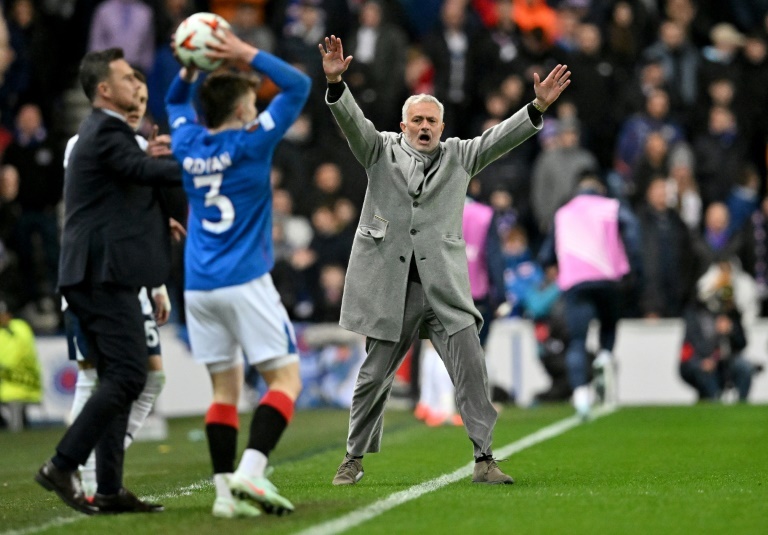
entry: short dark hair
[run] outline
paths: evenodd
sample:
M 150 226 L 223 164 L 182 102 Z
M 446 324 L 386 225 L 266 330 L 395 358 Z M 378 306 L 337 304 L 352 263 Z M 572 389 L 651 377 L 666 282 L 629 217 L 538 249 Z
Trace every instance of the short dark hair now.
M 135 78 L 141 83 L 145 85 L 147 85 L 147 78 L 145 74 L 140 70 L 134 67 L 133 71 L 134 75 Z
M 210 128 L 216 128 L 223 124 L 232 113 L 237 105 L 238 100 L 250 90 L 257 91 L 257 81 L 243 74 L 227 71 L 219 71 L 208 76 L 200 88 L 199 93 L 201 108 L 206 121 L 206 125 Z
M 111 48 L 106 50 L 89 52 L 85 55 L 81 61 L 79 69 L 79 79 L 85 93 L 89 101 L 93 102 L 96 96 L 96 91 L 98 84 L 106 80 L 110 74 L 110 64 L 114 61 L 125 58 L 122 48 Z

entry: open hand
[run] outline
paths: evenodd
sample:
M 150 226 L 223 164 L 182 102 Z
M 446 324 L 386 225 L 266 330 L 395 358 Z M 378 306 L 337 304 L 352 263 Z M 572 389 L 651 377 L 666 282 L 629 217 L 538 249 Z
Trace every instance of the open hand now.
M 341 81 L 341 76 L 348 68 L 353 58 L 352 56 L 344 57 L 343 48 L 341 39 L 331 34 L 330 38 L 325 37 L 325 48 L 322 43 L 317 45 L 322 57 L 322 63 L 324 72 L 328 81 L 334 83 Z
M 533 74 L 534 80 L 534 89 L 539 106 L 545 110 L 558 99 L 560 95 L 570 84 L 570 78 L 571 72 L 567 70 L 567 65 L 558 64 L 542 82 L 537 72 Z

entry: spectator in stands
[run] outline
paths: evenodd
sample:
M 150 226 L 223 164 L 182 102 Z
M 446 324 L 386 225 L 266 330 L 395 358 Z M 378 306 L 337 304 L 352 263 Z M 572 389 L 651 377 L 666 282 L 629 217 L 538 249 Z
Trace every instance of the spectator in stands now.
M 759 207 L 760 201 L 759 190 L 761 181 L 756 168 L 750 164 L 744 164 L 741 167 L 735 182 L 731 188 L 725 203 L 728 209 L 730 216 L 728 231 L 729 235 L 733 235 L 742 231 L 752 215 Z
M 646 198 L 646 192 L 650 184 L 652 178 L 659 175 L 667 176 L 668 172 L 669 148 L 667 142 L 662 134 L 658 132 L 652 132 L 645 140 L 643 153 L 633 166 L 632 173 L 632 178 L 629 189 L 631 203 L 635 210 L 643 203 Z
M 11 415 L 7 424 L 10 429 L 17 431 L 27 425 L 26 405 L 32 403 L 39 403 L 42 398 L 42 388 L 41 369 L 37 356 L 34 334 L 29 324 L 22 319 L 14 318 L 6 300 L 0 295 L 0 404 L 7 406 Z
M 106 0 L 96 7 L 91 23 L 88 47 L 88 51 L 104 50 L 110 48 L 117 47 L 123 49 L 126 61 L 146 73 L 150 71 L 154 63 L 155 39 L 154 10 L 142 0 Z
M 538 265 L 528 244 L 528 239 L 524 229 L 519 226 L 514 226 L 506 235 L 502 248 L 504 267 L 504 279 L 506 298 L 506 307 L 497 311 L 505 316 L 522 317 L 526 311 L 529 294 L 543 284 L 545 279 L 543 269 Z
M 707 130 L 696 135 L 693 140 L 693 148 L 695 157 L 697 179 L 705 206 L 713 202 L 724 202 L 727 197 L 732 186 L 737 179 L 746 152 L 744 144 L 741 139 L 736 118 L 731 109 L 716 105 L 709 109 L 708 125 Z
M 703 273 L 707 269 L 719 258 L 730 258 L 735 257 L 742 260 L 748 258 L 747 253 L 748 242 L 746 235 L 742 232 L 731 234 L 729 230 L 730 226 L 730 214 L 727 206 L 719 201 L 708 206 L 704 215 L 704 227 L 701 235 L 695 244 L 696 255 L 700 266 L 699 273 Z
M 434 95 L 444 104 L 446 129 L 445 137 L 468 137 L 472 113 L 476 104 L 472 99 L 475 94 L 471 88 L 475 81 L 472 75 L 473 70 L 472 59 L 474 55 L 473 48 L 477 42 L 474 31 L 467 20 L 466 4 L 465 0 L 446 0 L 442 5 L 440 23 L 439 27 L 424 39 L 424 49 L 434 68 Z
M 15 246 L 24 280 L 23 304 L 34 303 L 41 312 L 50 313 L 56 309 L 52 298 L 56 289 L 59 251 L 58 224 L 56 208 L 62 197 L 63 180 L 62 157 L 43 122 L 40 108 L 34 104 L 26 104 L 20 108 L 16 118 L 16 131 L 14 140 L 7 149 L 3 158 L 4 163 L 15 168 L 19 176 L 18 202 L 21 210 L 15 233 Z M 39 265 L 36 242 L 39 238 L 43 264 Z
M 696 103 L 698 91 L 698 83 L 699 52 L 688 40 L 686 33 L 686 28 L 679 23 L 672 20 L 666 20 L 660 24 L 658 41 L 643 51 L 643 57 L 648 60 L 660 61 L 664 72 L 664 79 L 672 95 L 670 100 L 681 103 L 688 109 Z
M 313 312 L 310 318 L 311 321 L 317 323 L 329 323 L 338 324 L 341 313 L 341 305 L 346 271 L 344 267 L 338 264 L 326 264 L 320 268 L 319 272 L 318 283 L 313 298 Z
M 659 14 L 678 24 L 690 38 L 695 47 L 700 48 L 709 43 L 709 30 L 712 24 L 709 13 L 713 10 L 715 4 L 711 4 L 706 8 L 699 8 L 694 0 L 666 0 Z M 718 1 L 717 4 L 723 4 Z
M 18 266 L 18 260 L 16 254 L 8 247 L 19 216 L 20 209 L 16 201 L 19 185 L 18 174 L 13 167 L 5 166 L 0 168 L 0 295 L 4 295 L 6 303 L 9 309 L 14 310 L 18 307 L 23 294 Z
M 513 20 L 517 26 L 523 32 L 529 32 L 539 28 L 548 43 L 553 44 L 558 35 L 557 13 L 549 6 L 545 0 L 512 0 L 512 9 L 511 13 Z
M 705 88 L 713 79 L 724 78 L 738 81 L 740 66 L 738 60 L 739 52 L 746 42 L 745 36 L 741 33 L 731 24 L 727 22 L 720 22 L 712 27 L 709 34 L 711 45 L 704 47 L 701 52 L 702 60 L 700 71 L 701 80 L 700 84 Z
M 505 0 L 492 0 L 484 3 L 485 7 L 480 11 L 480 15 L 489 32 L 481 32 L 476 45 L 474 59 L 479 63 L 474 71 L 482 75 L 474 82 L 477 89 L 477 98 L 484 99 L 488 94 L 499 90 L 504 80 L 510 77 L 514 77 L 518 79 L 522 91 L 522 81 L 519 74 L 522 70 L 519 61 L 520 37 L 518 29 L 511 16 L 512 3 Z M 511 108 L 517 109 L 519 102 L 510 103 Z M 475 2 L 475 9 L 480 2 Z
M 672 180 L 669 184 L 673 205 L 678 214 L 689 229 L 693 231 L 698 231 L 703 214 L 701 197 L 698 190 L 698 185 L 696 181 L 693 169 L 693 161 L 686 158 L 673 158 L 670 164 L 670 176 Z
M 225 17 L 231 24 L 233 31 L 239 38 L 257 48 L 271 53 L 276 49 L 277 41 L 273 32 L 265 23 L 263 6 L 264 0 L 257 0 L 249 2 L 241 0 L 235 3 L 235 7 L 231 17 Z
M 670 116 L 670 103 L 668 93 L 662 89 L 653 89 L 646 95 L 645 108 L 643 112 L 635 114 L 627 119 L 621 127 L 616 142 L 616 151 L 615 170 L 628 180 L 632 167 L 642 153 L 646 138 L 652 132 L 661 132 L 670 147 L 685 139 L 682 128 Z
M 15 102 L 11 102 L 3 87 L 5 84 L 5 76 L 15 58 L 15 53 L 11 45 L 10 33 L 5 19 L 2 13 L 0 13 L 0 113 L 3 124 L 9 127 L 12 126 L 12 113 L 10 113 Z
M 669 94 L 664 76 L 663 63 L 657 59 L 650 59 L 639 62 L 634 69 L 633 74 L 623 86 L 618 86 L 618 98 L 612 107 L 618 121 L 620 121 L 634 114 L 642 112 L 645 108 L 648 95 L 658 89 L 665 90 Z M 671 107 L 675 108 L 677 103 L 673 102 Z
M 313 182 L 308 195 L 306 184 L 304 187 L 304 191 L 301 195 L 304 199 L 303 207 L 303 212 L 311 216 L 318 207 L 323 206 L 331 206 L 340 198 L 344 196 L 344 181 L 339 165 L 331 161 L 324 161 L 315 168 L 313 175 Z
M 531 180 L 531 204 L 540 231 L 545 234 L 551 230 L 555 211 L 573 196 L 580 177 L 585 171 L 598 171 L 598 162 L 593 154 L 580 146 L 580 123 L 574 119 L 563 119 L 558 122 L 557 143 L 550 149 L 541 153 L 535 160 Z
M 6 115 L 8 119 L 12 118 L 11 110 L 15 109 L 30 88 L 35 67 L 33 54 L 39 54 L 40 50 L 33 47 L 39 44 L 39 39 L 36 39 L 36 32 L 40 32 L 41 28 L 34 24 L 35 10 L 32 0 L 14 0 L 10 6 L 7 23 L 11 47 L 13 52 L 13 59 L 0 86 L 0 99 L 7 107 L 0 107 L 0 113 Z
M 288 191 L 293 196 L 295 212 L 308 218 L 314 205 L 313 195 L 307 193 L 307 187 L 312 181 L 312 175 L 315 169 L 315 145 L 313 137 L 313 129 L 316 128 L 313 117 L 306 113 L 302 113 L 297 119 L 277 146 L 273 163 L 273 167 L 279 169 L 281 174 L 280 187 Z
M 613 156 L 612 142 L 617 126 L 610 103 L 617 89 L 614 68 L 609 56 L 604 52 L 600 29 L 596 24 L 582 23 L 577 26 L 576 35 L 576 48 L 566 56 L 565 62 L 576 72 L 585 72 L 584 83 L 574 85 L 573 91 L 568 98 L 577 108 L 582 127 L 581 138 L 583 146 L 595 155 L 601 167 L 606 168 L 611 165 Z
M 696 303 L 685 315 L 686 330 L 681 353 L 680 376 L 697 391 L 700 400 L 716 401 L 720 399 L 723 390 L 731 386 L 736 387 L 739 401 L 745 402 L 748 397 L 752 379 L 753 367 L 744 357 L 743 352 L 747 345 L 747 341 L 739 310 L 734 301 L 734 291 L 730 281 L 728 263 L 724 261 L 721 265 L 723 276 L 708 287 L 703 288 Z
M 660 318 L 679 317 L 691 296 L 696 275 L 696 266 L 690 231 L 675 210 L 668 207 L 667 179 L 662 175 L 656 175 L 650 180 L 645 196 L 645 203 L 639 208 L 638 217 L 640 225 L 643 276 L 640 309 L 644 318 Z
M 716 106 L 728 109 L 733 111 L 739 126 L 746 123 L 747 116 L 752 112 L 748 105 L 740 106 L 742 113 L 738 115 L 735 113 L 737 104 L 740 98 L 737 98 L 737 89 L 735 81 L 727 78 L 718 78 L 709 82 L 707 86 L 702 88 L 700 100 L 690 118 L 689 125 L 689 131 L 693 137 L 703 132 L 706 132 L 709 127 L 711 108 Z
M 651 31 L 650 17 L 646 6 L 641 0 L 619 0 L 611 3 L 607 8 L 610 12 L 605 27 L 605 40 L 607 52 L 617 70 L 616 76 L 619 81 L 619 87 L 632 79 L 637 60 Z
M 359 16 L 359 27 L 347 41 L 350 53 L 355 59 L 347 76 L 347 82 L 358 97 L 358 102 L 365 114 L 379 130 L 391 130 L 395 128 L 398 111 L 405 96 L 405 71 L 407 44 L 407 38 L 399 27 L 386 20 L 381 0 L 367 0 L 361 6 Z
M 317 86 L 322 78 L 322 70 L 317 66 L 316 57 L 316 46 L 323 38 L 326 32 L 326 26 L 328 22 L 322 0 L 301 0 L 296 3 L 296 18 L 285 26 L 285 33 L 283 38 L 278 44 L 278 55 L 298 67 L 318 83 L 313 85 Z
M 291 194 L 287 191 L 283 189 L 275 189 L 273 192 L 273 221 L 277 224 L 281 225 L 284 235 L 284 241 L 293 249 L 307 247 L 311 241 L 313 236 L 313 231 L 309 221 L 305 217 L 295 214 L 293 210 L 293 200 Z
M 292 320 L 297 319 L 296 308 L 301 301 L 311 305 L 308 295 L 303 295 L 303 279 L 293 265 L 293 257 L 297 250 L 307 250 L 296 248 L 288 241 L 286 219 L 274 216 L 272 232 L 274 256 L 274 265 L 270 273 L 277 291 L 283 304 Z M 306 314 L 299 315 L 303 319 Z
M 605 197 L 606 187 L 597 174 L 585 173 L 579 181 L 577 195 L 556 212 L 553 231 L 540 252 L 541 263 L 545 268 L 557 264 L 558 268 L 558 284 L 563 291 L 566 305 L 566 318 L 570 340 L 566 358 L 569 380 L 574 392 L 573 403 L 580 418 L 589 419 L 592 401 L 589 385 L 589 363 L 586 351 L 586 339 L 589 323 L 594 319 L 600 320 L 599 351 L 595 362 L 606 382 L 605 401 L 616 402 L 613 349 L 620 310 L 620 280 L 631 271 L 640 272 L 638 224 L 630 211 L 616 200 Z
M 344 230 L 332 206 L 323 205 L 314 210 L 311 220 L 314 231 L 314 235 L 309 247 L 315 254 L 317 259 L 317 270 L 325 266 L 331 264 L 346 266 L 352 247 L 351 236 L 342 232 Z

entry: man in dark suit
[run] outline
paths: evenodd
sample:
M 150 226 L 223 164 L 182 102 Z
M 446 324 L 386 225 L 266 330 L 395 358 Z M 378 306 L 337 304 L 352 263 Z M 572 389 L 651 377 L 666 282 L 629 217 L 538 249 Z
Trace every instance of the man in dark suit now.
M 147 356 L 142 312 L 136 296 L 140 287 L 157 287 L 165 281 L 170 269 L 170 240 L 168 218 L 161 208 L 156 186 L 180 185 L 181 176 L 178 164 L 170 159 L 152 158 L 140 149 L 124 116 L 137 108 L 140 83 L 119 48 L 86 54 L 80 65 L 80 81 L 94 108 L 79 128 L 79 141 L 72 152 L 66 172 L 64 194 L 65 214 L 59 274 L 61 292 L 80 321 L 98 372 L 99 386 L 56 447 L 56 454 L 41 467 L 34 479 L 47 489 L 55 491 L 67 505 L 86 514 L 161 511 L 162 506 L 143 502 L 122 486 L 124 440 L 130 406 L 143 389 L 147 376 Z M 92 504 L 85 499 L 76 471 L 94 448 L 97 452 L 97 492 Z

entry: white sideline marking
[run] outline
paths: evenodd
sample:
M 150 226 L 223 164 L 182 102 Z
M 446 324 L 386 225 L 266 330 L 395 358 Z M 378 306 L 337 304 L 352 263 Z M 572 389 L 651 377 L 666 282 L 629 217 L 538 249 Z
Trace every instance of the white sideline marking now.
M 81 514 L 77 514 L 72 516 L 67 516 L 57 517 L 43 524 L 36 526 L 32 526 L 16 530 L 4 531 L 0 535 L 29 535 L 53 528 L 62 526 L 89 518 L 89 515 Z M 142 496 L 141 499 L 147 501 L 159 501 L 165 499 L 191 495 L 194 491 L 206 489 L 213 486 L 212 482 L 206 479 L 192 484 L 172 492 L 165 493 L 160 495 Z
M 335 535 L 346 531 L 378 516 L 395 507 L 472 475 L 474 462 L 470 463 L 452 473 L 443 475 L 400 492 L 396 492 L 372 504 L 349 513 L 341 517 L 306 529 L 297 533 L 297 535 Z M 555 423 L 494 451 L 494 455 L 500 458 L 508 457 L 527 448 L 557 436 L 579 425 L 581 421 L 576 415 Z M 594 409 L 592 414 L 595 419 L 616 411 L 616 406 L 604 406 Z

